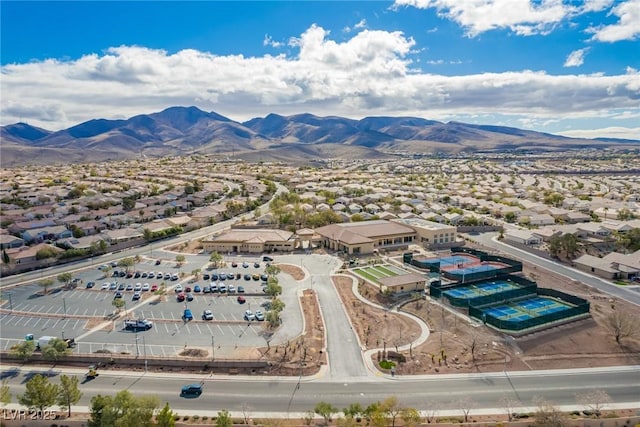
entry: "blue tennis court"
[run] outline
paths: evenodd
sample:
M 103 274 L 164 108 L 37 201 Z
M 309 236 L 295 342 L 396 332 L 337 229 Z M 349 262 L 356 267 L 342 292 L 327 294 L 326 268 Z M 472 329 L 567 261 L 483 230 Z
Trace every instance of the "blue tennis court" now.
M 475 273 L 482 272 L 491 271 L 499 269 L 504 268 L 504 266 L 500 266 L 489 264 L 484 264 L 471 267 L 459 268 L 453 269 L 448 271 L 449 274 L 458 275 L 458 276 Z
M 451 256 L 441 257 L 423 260 L 421 262 L 431 265 L 439 264 L 443 267 L 449 265 L 454 265 L 477 262 L 481 261 L 477 258 L 472 256 L 458 255 L 453 255 Z
M 540 297 L 535 297 L 526 300 L 504 304 L 484 309 L 483 312 L 500 319 L 519 320 L 523 320 L 569 309 L 573 307 L 572 305 L 552 299 Z
M 513 289 L 519 288 L 520 286 L 514 282 L 503 280 L 497 280 L 499 281 L 485 282 L 463 287 L 458 287 L 453 289 L 447 290 L 443 292 L 445 295 L 457 298 L 469 299 L 485 295 L 489 295 Z

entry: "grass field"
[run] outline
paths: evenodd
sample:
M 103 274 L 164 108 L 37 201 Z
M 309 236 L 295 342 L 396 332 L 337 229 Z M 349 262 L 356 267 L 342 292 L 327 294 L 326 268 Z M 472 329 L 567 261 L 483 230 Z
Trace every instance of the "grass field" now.
M 352 270 L 355 274 L 368 281 L 375 284 L 379 284 L 378 279 L 386 277 L 396 276 L 409 273 L 396 267 L 388 265 L 375 265 L 377 266 L 360 267 Z

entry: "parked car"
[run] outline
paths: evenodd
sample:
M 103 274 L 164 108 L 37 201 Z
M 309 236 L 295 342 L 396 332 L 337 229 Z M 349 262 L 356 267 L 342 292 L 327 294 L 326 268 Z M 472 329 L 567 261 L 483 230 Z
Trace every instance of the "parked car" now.
M 228 293 L 235 293 L 236 291 L 236 289 L 234 285 L 233 284 L 229 284 L 228 287 Z
M 213 281 L 217 281 L 218 279 L 218 274 L 216 273 L 212 273 L 211 276 L 211 280 Z
M 238 266 L 237 262 L 233 261 L 231 265 L 234 269 L 235 268 Z
M 182 285 L 178 284 L 174 289 L 174 292 L 179 293 L 183 291 L 183 289 Z
M 218 274 L 219 281 L 220 280 L 225 280 L 227 278 L 226 273 L 222 273 L 222 272 Z
M 155 273 L 153 272 L 149 272 L 147 277 L 149 278 L 153 278 L 155 277 Z
M 89 289 L 94 287 L 95 286 L 95 282 L 91 281 L 90 281 L 86 283 L 86 288 Z
M 252 275 L 253 280 L 257 281 L 260 280 L 260 275 L 256 273 Z
M 242 268 L 248 268 L 249 266 L 250 265 L 246 262 L 243 262 L 242 266 L 244 267 Z
M 264 321 L 265 319 L 265 317 L 262 311 L 257 309 L 254 315 L 256 320 L 259 321 Z
M 135 291 L 133 295 L 132 300 L 139 300 L 141 297 L 141 291 Z
M 177 300 L 178 302 L 182 302 L 184 301 L 186 297 L 185 293 L 181 292 L 177 294 Z
M 249 280 L 251 280 L 251 275 L 249 274 L 245 274 L 244 277 L 244 279 L 248 281 Z
M 245 288 L 242 286 L 238 286 L 237 288 L 237 292 L 239 293 L 243 293 L 245 292 Z
M 245 297 L 240 295 L 240 296 L 237 297 L 237 302 L 241 304 L 244 304 L 246 301 Z
M 142 289 L 142 283 L 138 282 L 139 283 L 136 283 L 134 287 L 134 291 L 141 291 Z
M 104 282 L 101 286 L 101 290 L 108 290 L 110 286 L 110 283 L 106 282 Z
M 210 292 L 213 293 L 218 292 L 218 287 L 217 283 L 213 282 L 210 285 Z
M 255 262 L 254 264 L 254 268 L 260 268 L 260 264 L 259 262 Z
M 225 293 L 227 290 L 227 288 L 225 284 L 224 283 L 220 283 L 218 286 L 218 289 L 220 293 Z
M 260 279 L 263 281 L 267 281 L 268 279 L 268 275 L 263 273 L 262 275 L 261 273 Z
M 199 285 L 195 285 L 193 289 L 193 292 L 198 293 L 202 291 L 201 287 Z
M 150 289 L 150 284 L 148 283 L 144 283 L 141 290 L 144 291 L 149 291 Z
M 194 297 L 192 293 L 187 293 L 186 296 L 186 300 L 189 301 L 193 301 Z
M 114 299 L 118 299 L 123 297 L 123 296 L 122 292 L 119 292 L 119 291 L 115 293 L 114 298 Z
M 251 321 L 255 320 L 255 316 L 253 312 L 250 310 L 246 310 L 244 313 L 244 320 Z
M 118 286 L 117 282 L 112 282 L 110 285 L 109 289 L 112 290 L 116 290 Z
M 122 278 L 126 277 L 127 275 L 128 274 L 124 271 L 122 271 L 119 273 L 119 277 Z
M 202 289 L 202 293 L 211 293 L 211 290 L 210 286 L 204 286 Z
M 141 274 L 139 271 L 136 271 L 134 275 L 134 278 L 140 278 Z
M 128 283 L 126 286 L 126 291 L 133 291 L 134 286 L 133 285 L 132 283 Z
M 208 281 L 210 279 L 210 275 L 208 274 L 203 274 L 203 280 L 204 280 Z
M 204 320 L 213 320 L 213 315 L 212 311 L 207 309 L 203 311 L 202 318 Z
M 192 290 L 190 286 L 186 286 L 184 290 L 186 292 L 191 292 Z
M 154 292 L 158 290 L 158 285 L 156 284 L 151 285 L 151 289 L 150 287 L 151 292 Z
M 268 256 L 263 256 L 263 261 L 266 262 L 272 262 L 275 260 L 272 257 Z
M 126 286 L 124 283 L 120 283 L 118 286 L 117 290 L 122 291 L 124 291 Z
M 182 319 L 186 322 L 193 320 L 193 315 L 191 310 L 189 309 L 185 309 L 183 313 Z
M 159 259 L 155 261 L 155 265 L 160 265 L 161 264 L 161 260 Z
M 148 274 L 147 272 L 143 272 L 141 275 L 141 278 L 147 278 Z

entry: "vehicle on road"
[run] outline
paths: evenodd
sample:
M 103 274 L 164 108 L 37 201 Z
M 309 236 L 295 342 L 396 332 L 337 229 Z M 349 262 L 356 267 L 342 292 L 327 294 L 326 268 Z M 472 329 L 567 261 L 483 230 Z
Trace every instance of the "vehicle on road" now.
M 212 311 L 207 309 L 203 311 L 202 318 L 204 320 L 213 320 L 213 315 Z
M 272 262 L 275 260 L 272 257 L 268 256 L 263 256 L 263 261 L 266 262 Z
M 255 314 L 250 310 L 246 310 L 244 313 L 244 320 L 249 321 L 257 320 L 256 319 Z
M 202 384 L 189 384 L 184 386 L 183 386 L 181 390 L 181 396 L 186 397 L 197 397 L 201 395 L 203 390 Z
M 138 319 L 136 320 L 125 320 L 124 323 L 124 328 L 128 330 L 136 330 L 134 331 L 143 330 L 148 330 L 152 328 L 153 326 L 153 322 L 145 319 Z
M 91 365 L 89 366 L 89 370 L 85 375 L 85 379 L 87 380 L 91 380 L 99 376 L 99 374 L 95 365 Z

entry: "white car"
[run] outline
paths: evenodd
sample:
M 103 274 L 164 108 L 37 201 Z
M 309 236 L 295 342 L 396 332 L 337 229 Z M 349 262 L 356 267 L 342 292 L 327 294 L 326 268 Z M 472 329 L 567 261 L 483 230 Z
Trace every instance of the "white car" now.
M 148 283 L 144 283 L 141 290 L 144 291 L 149 291 L 150 289 L 150 284 Z
M 220 293 L 225 293 L 227 290 L 227 288 L 225 284 L 221 282 L 220 282 L 218 286 L 218 289 Z
M 251 310 L 246 310 L 244 314 L 244 320 L 251 321 L 256 320 L 256 318 L 254 314 Z
M 231 285 L 228 285 L 228 293 L 235 293 L 236 291 L 236 289 L 234 285 L 233 284 L 229 284 Z
M 255 315 L 254 315 L 256 320 L 260 321 L 264 321 L 265 319 L 265 317 L 262 311 L 260 310 L 256 310 Z
M 108 290 L 110 287 L 110 283 L 106 282 L 102 284 L 101 287 L 102 290 Z
M 202 318 L 204 320 L 213 320 L 213 315 L 212 311 L 207 309 L 203 311 Z
M 134 291 L 141 291 L 142 289 L 142 285 L 139 281 L 138 283 L 136 283 L 134 287 Z
M 174 289 L 174 292 L 177 293 L 183 292 L 183 288 L 182 285 L 178 284 Z

